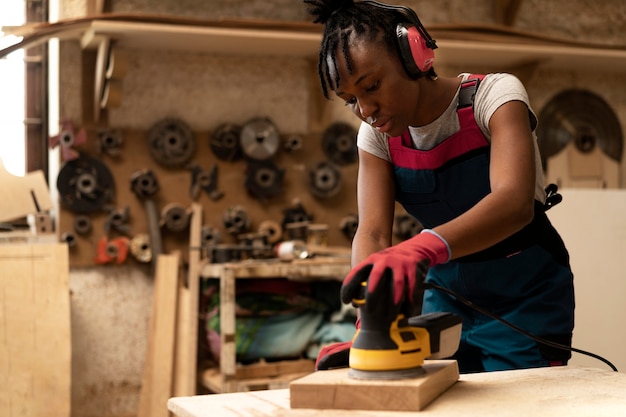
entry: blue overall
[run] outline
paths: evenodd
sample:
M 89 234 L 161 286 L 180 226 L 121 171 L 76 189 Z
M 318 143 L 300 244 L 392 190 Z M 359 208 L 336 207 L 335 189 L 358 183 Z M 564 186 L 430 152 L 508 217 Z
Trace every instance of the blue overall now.
M 449 289 L 534 335 L 569 346 L 574 325 L 574 300 L 573 277 L 569 264 L 569 255 L 560 237 L 547 218 L 543 204 L 536 200 L 534 220 L 521 231 L 486 250 L 430 268 L 426 281 Z M 489 169 L 490 145 L 475 121 L 473 111 L 473 97 L 483 76 L 473 76 L 462 84 L 457 113 L 460 123 L 460 130 L 429 151 L 413 149 L 408 129 L 402 136 L 389 138 L 389 147 L 395 172 L 396 198 L 406 210 L 427 228 L 432 228 L 463 214 L 490 192 Z M 466 306 L 442 291 L 432 289 L 425 292 L 422 313 L 441 311 L 452 312 L 464 318 L 460 348 L 455 355 L 462 373 L 540 367 L 567 363 L 571 355 L 569 351 L 541 344 Z

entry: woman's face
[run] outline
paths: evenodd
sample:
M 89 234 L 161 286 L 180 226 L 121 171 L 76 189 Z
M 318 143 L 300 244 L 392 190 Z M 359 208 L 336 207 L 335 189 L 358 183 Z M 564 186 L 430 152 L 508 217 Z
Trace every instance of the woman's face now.
M 350 44 L 349 51 L 352 61 L 352 74 L 348 71 L 345 59 L 340 50 L 337 54 L 336 60 L 339 82 L 334 90 L 337 96 L 342 99 L 357 117 L 373 126 L 378 130 L 391 136 L 400 136 L 409 125 L 416 125 L 420 100 L 419 83 L 407 75 L 399 59 L 394 53 L 387 50 L 381 42 L 353 39 Z

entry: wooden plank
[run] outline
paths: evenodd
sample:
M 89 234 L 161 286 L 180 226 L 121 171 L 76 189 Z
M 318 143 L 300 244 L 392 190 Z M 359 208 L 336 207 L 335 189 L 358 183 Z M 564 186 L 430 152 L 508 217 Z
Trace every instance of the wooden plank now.
M 201 273 L 203 277 L 209 277 L 216 278 L 221 276 L 226 269 L 232 270 L 237 278 L 273 278 L 280 277 L 295 280 L 308 280 L 331 279 L 342 280 L 350 270 L 350 259 L 347 257 L 321 257 L 316 258 L 284 262 L 276 259 L 272 260 L 256 260 L 222 264 L 204 264 Z
M 69 417 L 71 400 L 71 346 L 68 250 L 66 244 L 22 244 L 0 245 L 0 414 L 9 417 L 41 417 L 48 416 Z
M 150 323 L 148 339 L 148 349 L 144 366 L 138 413 L 138 417 L 168 417 L 168 412 L 166 406 L 167 401 L 172 395 L 176 306 L 180 256 L 177 252 L 172 254 L 162 254 L 158 256 L 156 265 L 152 313 Z
M 179 283 L 180 297 L 181 303 L 178 310 L 178 315 L 175 376 L 174 383 L 174 392 L 179 396 L 196 394 L 197 363 L 198 325 L 201 258 L 201 249 L 202 207 L 199 203 L 191 203 L 191 209 L 187 281 Z
M 457 361 L 426 361 L 423 367 L 426 373 L 422 376 L 408 379 L 396 380 L 356 380 L 348 376 L 349 368 L 345 368 L 320 372 L 315 372 L 290 384 L 290 402 L 291 408 L 362 410 L 406 411 L 418 411 L 423 409 L 457 381 L 459 377 Z
M 234 272 L 232 268 L 226 268 L 220 278 L 220 336 L 221 340 L 220 351 L 220 365 L 222 377 L 222 392 L 232 392 L 236 390 L 236 321 L 236 313 L 235 309 L 236 299 L 236 280 Z
M 178 300 L 176 332 L 174 368 L 173 396 L 183 396 L 194 395 L 195 391 L 193 383 L 189 375 L 189 370 L 192 365 L 190 364 L 191 360 L 189 353 L 189 344 L 192 339 L 190 321 L 190 291 L 184 282 L 179 282 L 178 291 Z

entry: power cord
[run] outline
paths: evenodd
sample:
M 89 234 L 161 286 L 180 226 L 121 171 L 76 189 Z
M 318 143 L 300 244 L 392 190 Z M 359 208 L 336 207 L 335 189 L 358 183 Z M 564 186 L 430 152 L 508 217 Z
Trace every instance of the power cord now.
M 572 347 L 547 340 L 529 333 L 518 326 L 500 317 L 477 305 L 453 291 L 441 286 L 434 284 L 427 283 L 423 285 L 425 289 L 435 289 L 443 292 L 453 297 L 462 303 L 480 313 L 505 325 L 523 335 L 537 342 L 548 346 L 581 354 L 586 355 L 599 360 L 608 365 L 613 371 L 618 372 L 618 369 L 608 360 L 599 355 Z

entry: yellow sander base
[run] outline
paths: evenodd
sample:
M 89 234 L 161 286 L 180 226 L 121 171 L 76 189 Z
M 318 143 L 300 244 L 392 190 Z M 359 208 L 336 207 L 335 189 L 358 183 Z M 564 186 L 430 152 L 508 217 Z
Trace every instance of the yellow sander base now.
M 391 380 L 373 379 L 359 379 L 349 376 L 350 368 L 344 368 L 325 371 L 318 371 L 289 383 L 291 409 L 326 409 L 408 411 L 418 411 L 424 408 L 451 386 L 460 378 L 456 360 L 426 360 L 422 366 L 423 373 L 413 378 Z

